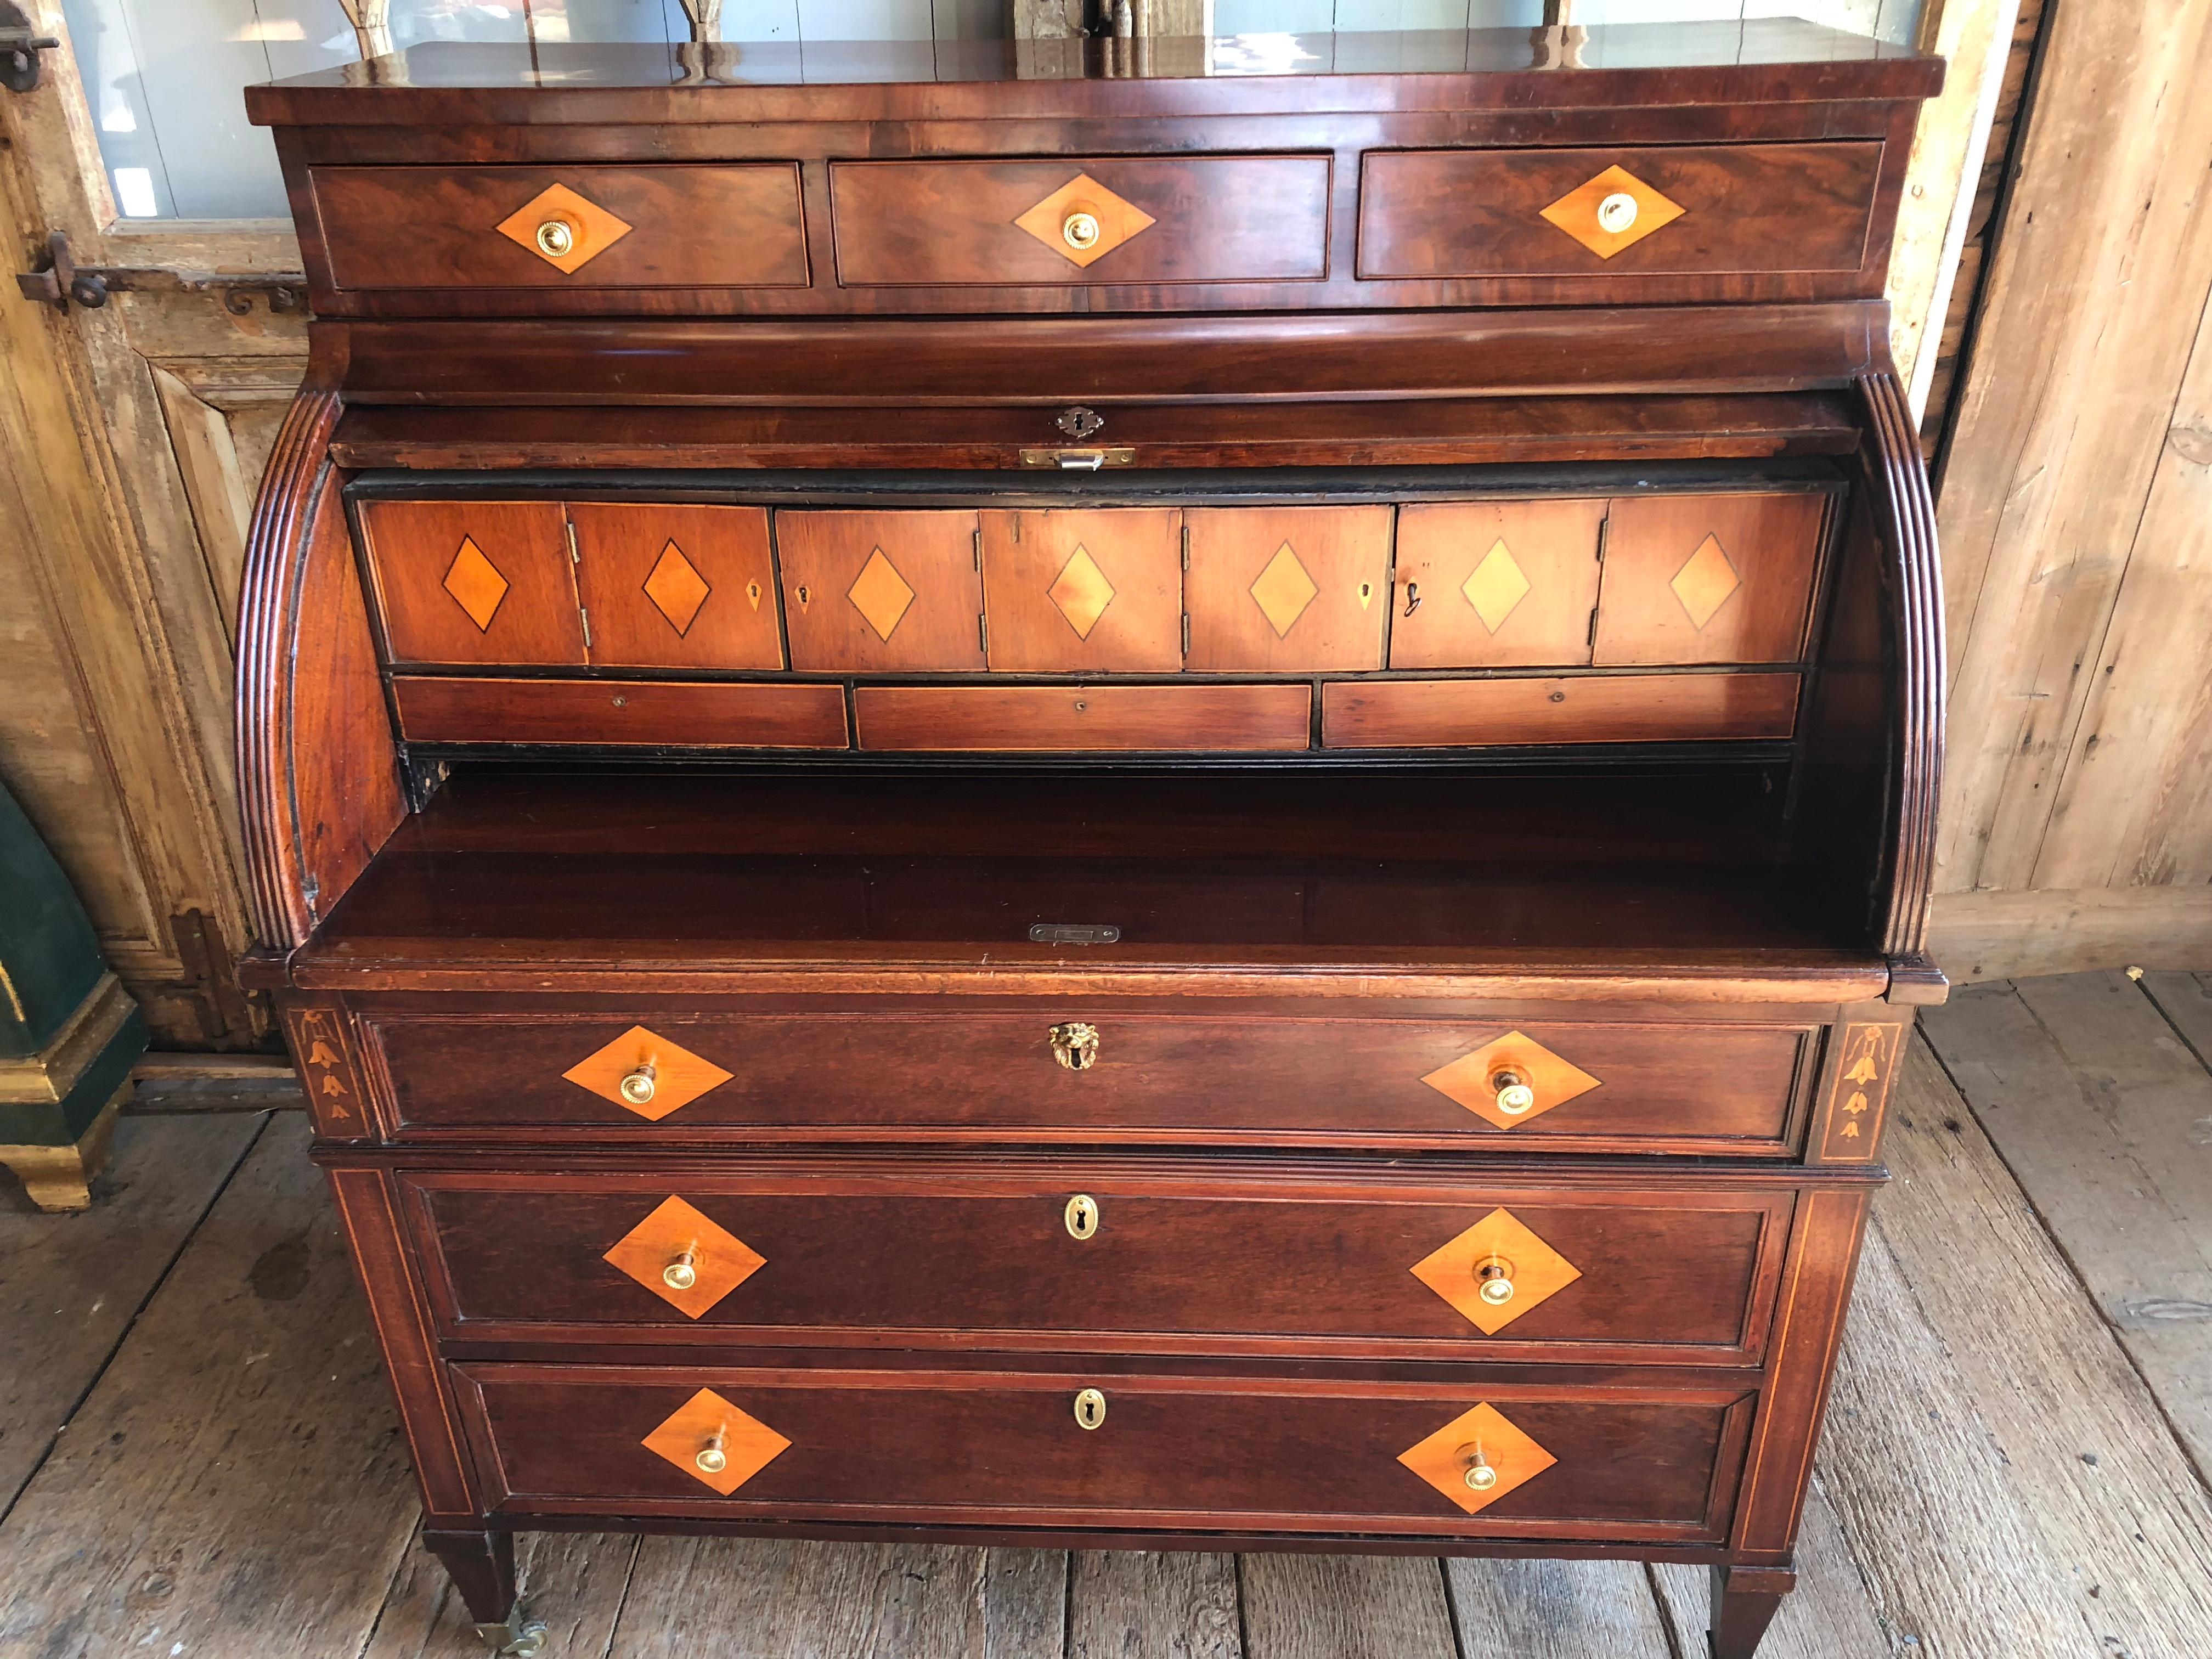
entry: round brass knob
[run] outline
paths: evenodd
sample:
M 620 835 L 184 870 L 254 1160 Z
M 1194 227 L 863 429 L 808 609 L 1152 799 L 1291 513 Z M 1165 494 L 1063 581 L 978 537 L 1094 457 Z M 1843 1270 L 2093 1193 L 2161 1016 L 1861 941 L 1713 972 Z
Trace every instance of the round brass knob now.
M 1079 210 L 1070 213 L 1065 219 L 1060 228 L 1064 241 L 1072 249 L 1080 252 L 1093 247 L 1101 238 L 1101 227 L 1095 215 L 1088 211 Z
M 1504 1115 L 1516 1116 L 1522 1115 L 1532 1109 L 1535 1103 L 1534 1091 L 1522 1074 L 1511 1069 L 1502 1069 L 1492 1074 L 1491 1084 L 1497 1091 L 1496 1101 L 1498 1110 Z
M 1484 1261 L 1477 1270 L 1477 1277 L 1480 1283 L 1480 1294 L 1483 1301 L 1493 1306 L 1501 1306 L 1510 1302 L 1515 1295 L 1512 1264 L 1499 1257 L 1493 1255 Z
M 1474 1492 L 1487 1492 L 1498 1485 L 1499 1477 L 1497 1470 L 1486 1461 L 1481 1453 L 1478 1450 L 1464 1473 L 1465 1484 Z
M 643 1063 L 622 1078 L 617 1089 L 624 1101 L 632 1105 L 645 1105 L 655 1098 L 657 1070 L 651 1063 Z
M 575 246 L 576 236 L 574 227 L 566 220 L 556 218 L 541 222 L 535 233 L 536 246 L 544 254 L 555 259 L 567 255 Z
M 718 1433 L 705 1443 L 694 1459 L 696 1467 L 703 1473 L 709 1474 L 720 1474 L 726 1468 L 728 1461 L 723 1447 L 723 1437 Z
M 688 1250 L 675 1257 L 664 1267 L 661 1276 L 665 1285 L 677 1291 L 687 1291 L 696 1286 L 698 1278 L 694 1253 Z
M 1601 229 L 1611 234 L 1620 234 L 1633 227 L 1638 216 L 1639 206 L 1636 198 L 1626 191 L 1618 191 L 1607 195 L 1599 204 L 1596 213 L 1597 222 Z
M 1095 1026 L 1081 1022 L 1066 1022 L 1053 1025 L 1048 1031 L 1048 1039 L 1055 1060 L 1064 1068 L 1079 1071 L 1087 1068 L 1096 1062 L 1100 1045 L 1100 1033 Z
M 1105 1419 L 1108 1403 L 1103 1392 L 1096 1389 L 1085 1389 L 1076 1395 L 1073 1404 L 1073 1413 L 1079 1426 L 1087 1431 L 1099 1429 Z

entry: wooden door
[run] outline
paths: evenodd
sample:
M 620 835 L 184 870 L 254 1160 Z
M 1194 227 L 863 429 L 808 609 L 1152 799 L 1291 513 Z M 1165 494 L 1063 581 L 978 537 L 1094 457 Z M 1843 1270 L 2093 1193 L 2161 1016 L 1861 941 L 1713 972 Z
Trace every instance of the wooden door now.
M 760 508 L 620 502 L 569 504 L 579 592 L 588 622 L 588 657 L 593 665 L 775 670 L 784 664 L 767 512 Z
M 358 518 L 377 609 L 390 659 L 395 663 L 581 665 L 586 661 L 574 563 L 568 551 L 562 508 L 558 502 L 375 501 L 362 504 Z
M 1388 507 L 1200 509 L 1187 513 L 1188 563 L 1185 577 L 1185 607 L 1189 618 L 1188 670 L 1288 672 L 1382 668 L 1385 622 L 1389 608 L 1392 509 Z
M 1603 499 L 1410 504 L 1399 510 L 1396 549 L 1396 590 L 1389 655 L 1391 668 L 1573 666 L 1590 662 L 1593 617 L 1598 601 L 1600 535 L 1607 508 Z
M 1803 655 L 1827 496 L 1819 492 L 1651 495 L 1619 499 L 1612 502 L 1593 659 L 1599 665 L 1796 662 Z
M 976 514 L 956 511 L 778 512 L 775 526 L 793 668 L 832 672 L 929 671 L 973 672 L 983 669 L 982 592 Z
M 1102 510 L 992 512 L 982 514 L 982 560 L 992 670 L 1028 672 L 1176 672 L 1182 666 L 1180 510 L 1114 507 Z

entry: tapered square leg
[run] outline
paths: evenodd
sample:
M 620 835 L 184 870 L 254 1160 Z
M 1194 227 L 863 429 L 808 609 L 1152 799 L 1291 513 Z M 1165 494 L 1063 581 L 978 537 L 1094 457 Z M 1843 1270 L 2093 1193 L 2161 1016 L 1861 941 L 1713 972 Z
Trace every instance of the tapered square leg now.
M 1761 1567 L 1716 1567 L 1712 1570 L 1710 1642 L 1711 1659 L 1751 1659 L 1785 1595 L 1795 1586 L 1796 1576 L 1793 1569 Z
M 543 1624 L 524 1620 L 518 1601 L 513 1534 L 501 1531 L 424 1531 L 424 1545 L 440 1559 L 469 1610 L 478 1636 L 485 1641 L 493 1654 L 509 1659 L 532 1659 L 542 1651 L 546 1634 Z

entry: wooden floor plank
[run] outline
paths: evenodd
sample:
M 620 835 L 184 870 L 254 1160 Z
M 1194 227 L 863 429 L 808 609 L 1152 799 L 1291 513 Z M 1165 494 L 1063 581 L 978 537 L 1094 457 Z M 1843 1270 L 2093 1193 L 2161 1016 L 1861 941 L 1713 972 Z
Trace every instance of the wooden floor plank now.
M 1070 1659 L 1243 1659 L 1236 1558 L 1227 1554 L 1095 1550 L 1073 1556 L 1068 1621 Z
M 1063 1659 L 1067 1561 L 1066 1552 L 656 1537 L 641 1542 L 610 1659 Z
M 1927 1035 L 1993 1143 L 2190 1448 L 2200 1471 L 2212 1469 L 2212 1150 L 2199 1126 L 2212 1121 L 2212 1077 L 2149 998 L 2122 973 L 2093 973 L 2020 981 L 2010 991 L 1965 991 L 1947 1007 L 1928 1011 Z
M 610 1650 L 640 1540 L 633 1534 L 523 1534 L 516 1544 L 520 1594 L 528 1616 L 547 1626 L 546 1659 L 601 1659 Z M 362 1659 L 485 1659 L 485 1647 L 442 1565 L 420 1545 L 419 1536 L 402 1559 Z
M 2154 971 L 2145 973 L 2139 984 L 2191 1048 L 2200 1062 L 2212 1068 L 2212 974 Z M 2212 1146 L 2212 1120 L 2199 1125 L 2198 1144 Z
M 233 1116 L 216 1121 L 128 1116 L 118 1121 L 110 1166 L 94 1183 L 93 1208 L 70 1215 L 38 1212 L 14 1181 L 0 1178 L 0 1355 L 8 1357 L 0 1368 L 0 1516 L 5 1516 L 78 1403 L 262 1127 L 258 1116 Z
M 1459 1636 L 1462 1659 L 1671 1659 L 1672 1650 L 1649 1575 L 1641 1565 L 1633 1562 L 1459 1559 L 1445 1562 L 1446 1582 Z
M 1817 1470 L 1797 1545 L 1798 1586 L 1784 1601 L 1759 1650 L 1759 1659 L 1894 1659 L 1918 1650 L 1892 1644 L 1826 1492 L 1826 1479 Z M 1672 1629 L 1676 1653 L 1702 1659 L 1710 1619 L 1710 1571 L 1702 1567 L 1660 1565 L 1650 1570 Z
M 307 1121 L 288 1113 L 270 1121 L 0 1530 L 0 1659 L 84 1659 L 125 1653 L 324 1659 L 361 1652 L 416 1521 L 417 1499 L 366 1313 L 321 1176 L 307 1161 Z
M 1435 1559 L 1256 1553 L 1241 1558 L 1241 1587 L 1248 1659 L 1453 1659 L 1455 1649 L 1441 1564 Z
M 1897 1179 L 1877 1201 L 1824 1448 L 1827 1490 L 1892 1630 L 1915 1638 L 1923 1659 L 1997 1655 L 2128 1655 L 2130 1659 L 2201 1659 L 2212 1650 L 2212 1503 L 2152 1397 L 1986 1137 L 1924 1045 L 1915 1042 L 1893 1103 L 1884 1151 Z

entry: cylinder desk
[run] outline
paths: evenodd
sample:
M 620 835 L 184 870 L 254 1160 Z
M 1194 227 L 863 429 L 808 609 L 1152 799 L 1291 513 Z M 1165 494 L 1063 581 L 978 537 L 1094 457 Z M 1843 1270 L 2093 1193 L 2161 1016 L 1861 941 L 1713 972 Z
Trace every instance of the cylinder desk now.
M 1886 346 L 1885 270 L 1917 112 L 1939 61 L 1790 21 L 1659 28 L 830 47 L 433 47 L 252 89 L 253 118 L 275 129 L 309 273 L 313 359 L 257 505 L 240 631 L 240 769 L 262 950 L 400 1407 L 434 1549 L 501 1651 L 543 1643 L 514 1606 L 516 1531 L 605 1528 L 1072 1547 L 1607 1556 L 1709 1565 L 1718 1659 L 1750 1656 L 1781 1597 L 1911 1009 L 1943 992 L 1924 949 L 1943 691 L 1936 555 L 1926 475 Z

